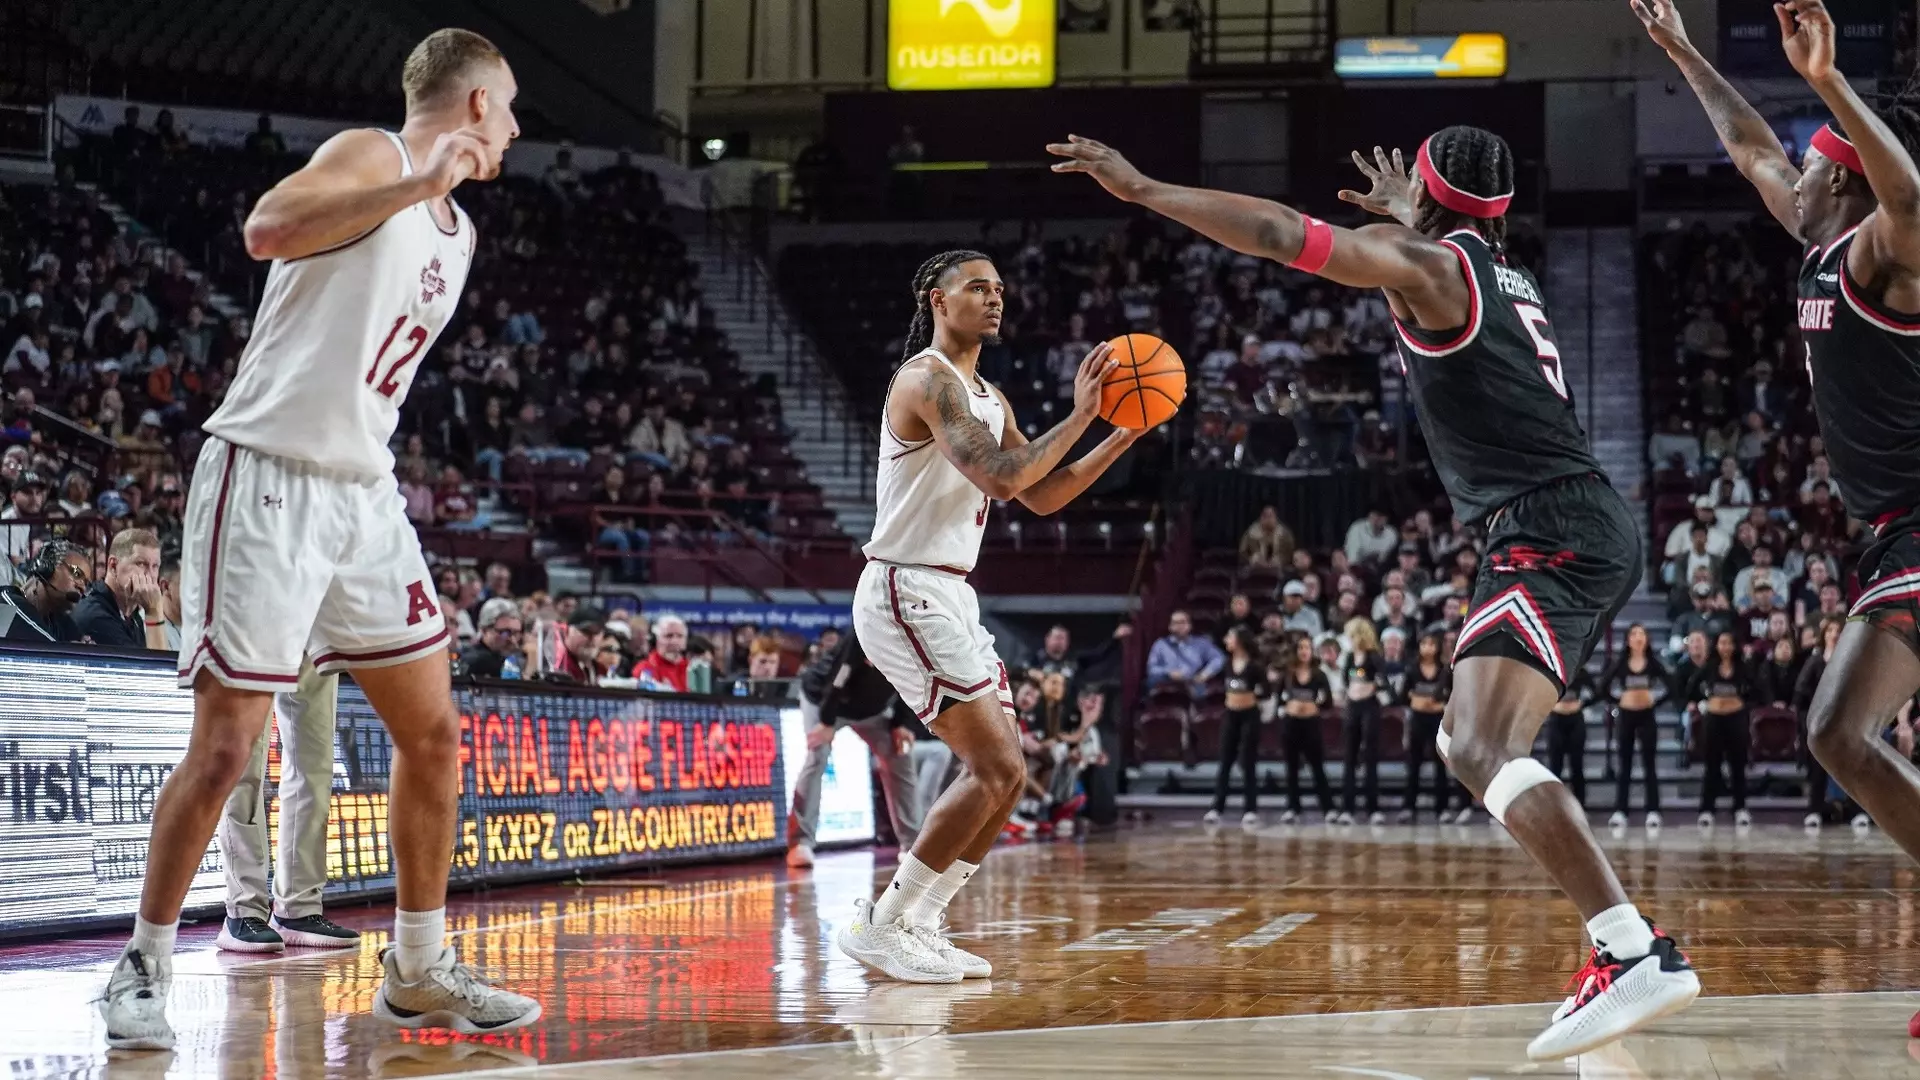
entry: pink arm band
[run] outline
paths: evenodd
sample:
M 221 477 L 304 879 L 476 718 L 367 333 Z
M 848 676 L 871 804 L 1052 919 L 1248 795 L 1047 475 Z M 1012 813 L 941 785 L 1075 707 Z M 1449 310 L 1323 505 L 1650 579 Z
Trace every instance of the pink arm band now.
M 1299 255 L 1289 265 L 1293 268 L 1309 273 L 1318 273 L 1328 262 L 1333 244 L 1333 231 L 1331 226 L 1313 217 L 1302 215 L 1305 233 L 1303 245 Z

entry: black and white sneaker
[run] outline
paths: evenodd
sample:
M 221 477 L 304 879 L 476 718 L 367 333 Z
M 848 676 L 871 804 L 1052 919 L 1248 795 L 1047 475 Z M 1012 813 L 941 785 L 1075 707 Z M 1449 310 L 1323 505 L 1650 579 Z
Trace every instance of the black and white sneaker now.
M 358 945 L 362 936 L 359 932 L 333 922 L 320 913 L 296 918 L 282 918 L 276 914 L 271 918 L 270 931 L 277 931 L 287 946 L 314 948 L 350 948 Z
M 1654 927 L 1653 949 L 1644 956 L 1621 961 L 1595 948 L 1588 961 L 1568 985 L 1574 993 L 1557 1009 L 1548 1028 L 1530 1043 L 1527 1054 L 1535 1061 L 1557 1060 L 1583 1054 L 1688 1007 L 1699 994 L 1701 984 L 1685 956 L 1672 939 Z
M 283 953 L 287 944 L 282 936 L 263 919 L 250 917 L 227 917 L 215 942 L 218 948 L 225 951 L 248 953 Z

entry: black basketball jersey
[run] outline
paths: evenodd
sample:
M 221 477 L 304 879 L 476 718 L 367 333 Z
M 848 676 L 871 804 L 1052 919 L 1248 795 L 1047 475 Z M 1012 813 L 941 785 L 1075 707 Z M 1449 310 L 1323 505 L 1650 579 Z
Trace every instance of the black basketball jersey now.
M 1588 473 L 1604 476 L 1580 427 L 1541 295 L 1533 275 L 1496 257 L 1480 233 L 1462 228 L 1440 240 L 1458 254 L 1470 289 L 1470 311 L 1465 326 L 1445 331 L 1428 331 L 1397 320 L 1400 358 L 1434 465 L 1460 519 L 1475 525 L 1512 500 L 1555 479 Z
M 1797 289 L 1797 322 L 1807 346 L 1807 362 L 1817 418 L 1848 515 L 1870 521 L 1920 506 L 1920 317 L 1893 313 L 1869 298 L 1846 271 L 1846 254 L 1859 226 L 1827 245 L 1810 247 L 1804 258 Z

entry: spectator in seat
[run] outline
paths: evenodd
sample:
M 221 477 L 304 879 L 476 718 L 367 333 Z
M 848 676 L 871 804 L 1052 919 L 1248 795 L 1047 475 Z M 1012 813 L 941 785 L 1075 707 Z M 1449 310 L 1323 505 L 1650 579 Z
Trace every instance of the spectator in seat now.
M 426 465 L 416 461 L 407 466 L 402 482 L 397 486 L 404 503 L 408 519 L 417 525 L 432 526 L 435 522 L 435 492 L 429 481 Z
M 49 351 L 50 340 L 47 327 L 35 325 L 22 332 L 0 364 L 0 374 L 15 375 L 38 384 L 45 384 L 52 368 L 52 357 Z
M 1700 439 L 1688 431 L 1684 419 L 1677 413 L 1669 414 L 1662 429 L 1649 437 L 1648 455 L 1656 471 L 1670 469 L 1690 478 L 1698 473 L 1702 454 Z
M 1744 413 L 1761 416 L 1765 427 L 1778 427 L 1787 414 L 1787 395 L 1781 385 L 1773 381 L 1773 366 L 1769 361 L 1761 360 L 1753 365 L 1750 376 L 1739 385 L 1736 396 L 1740 410 Z
M 1398 533 L 1388 525 L 1388 516 L 1384 509 L 1374 508 L 1363 518 L 1357 520 L 1350 526 L 1342 549 L 1348 561 L 1355 564 L 1383 561 L 1394 554 L 1399 544 Z
M 1838 500 L 1834 498 L 1830 485 L 1825 481 L 1818 481 L 1812 487 L 1805 502 L 1797 508 L 1796 518 L 1804 534 L 1823 540 L 1843 539 L 1847 531 L 1847 516 L 1844 508 Z
M 126 529 L 115 535 L 110 543 L 105 575 L 91 585 L 73 610 L 73 621 L 83 635 L 98 645 L 129 650 L 151 649 L 157 651 L 166 649 L 166 622 L 159 582 L 160 548 L 156 534 L 143 529 Z
M 1291 563 L 1295 546 L 1294 534 L 1279 520 L 1276 507 L 1263 507 L 1256 522 L 1248 527 L 1241 540 L 1239 547 L 1240 562 L 1243 567 L 1256 567 L 1280 570 Z
M 1686 641 L 1696 632 L 1707 635 L 1705 640 L 1711 640 L 1721 632 L 1731 630 L 1731 621 L 1715 610 L 1713 601 L 1716 591 L 1712 584 L 1705 582 L 1695 582 L 1691 587 L 1692 609 L 1675 620 L 1672 631 L 1673 635 L 1670 651 L 1677 654 L 1683 650 Z
M 499 397 L 488 397 L 481 420 L 470 428 L 470 437 L 475 465 L 486 469 L 491 480 L 496 483 L 500 482 L 506 454 L 512 446 L 513 426 L 505 417 L 503 400 Z
M 1169 618 L 1169 633 L 1154 643 L 1150 650 L 1148 662 L 1149 687 L 1157 687 L 1164 684 L 1186 686 L 1196 699 L 1204 694 L 1206 686 L 1224 666 L 1225 656 L 1210 639 L 1193 633 L 1190 615 L 1184 610 L 1176 610 Z
M 0 586 L 0 640 L 35 642 L 79 642 L 84 636 L 69 615 L 82 597 L 90 579 L 90 558 L 86 550 L 62 538 L 48 541 L 20 566 L 19 584 Z
M 1800 487 L 1801 502 L 1810 501 L 1815 487 L 1819 484 L 1825 483 L 1832 498 L 1838 501 L 1841 497 L 1841 491 L 1837 482 L 1832 478 L 1829 458 L 1824 453 L 1816 456 L 1809 462 L 1805 478 Z
M 556 153 L 554 160 L 543 173 L 542 185 L 564 204 L 570 206 L 584 195 L 580 174 L 573 164 L 573 154 L 570 145 L 563 143 Z
M 1697 570 L 1706 569 L 1710 580 L 1721 580 L 1723 567 L 1722 558 L 1711 551 L 1712 532 L 1709 527 L 1696 520 L 1687 524 L 1689 544 L 1680 555 L 1670 558 L 1663 568 L 1662 577 L 1668 583 L 1682 586 L 1694 580 Z
M 269 114 L 261 114 L 258 118 L 256 128 L 247 138 L 245 145 L 246 152 L 250 155 L 259 158 L 273 158 L 285 155 L 287 151 L 285 140 L 273 127 L 272 119 Z
M 645 461 L 656 469 L 676 471 L 684 467 L 692 449 L 684 425 L 678 420 L 667 415 L 666 403 L 657 397 L 647 400 L 642 416 L 629 434 L 627 442 L 635 458 Z
M 1825 556 L 1816 556 L 1805 560 L 1805 577 L 1791 591 L 1791 615 L 1795 626 L 1805 625 L 1816 621 L 1821 604 L 1821 590 L 1833 580 L 1831 565 Z
M 1774 565 L 1773 550 L 1761 544 L 1751 551 L 1752 564 L 1735 574 L 1733 585 L 1733 602 L 1736 607 L 1744 609 L 1752 605 L 1759 583 L 1765 581 L 1775 597 L 1782 597 L 1786 595 L 1789 582 L 1786 573 Z
M 29 469 L 31 461 L 31 452 L 25 445 L 13 445 L 0 452 L 0 499 L 10 496 L 21 475 Z
M 1690 547 L 1692 523 L 1703 524 L 1708 530 L 1707 551 L 1714 556 L 1724 558 L 1730 548 L 1732 537 L 1729 531 L 1719 525 L 1714 502 L 1711 496 L 1702 494 L 1694 499 L 1694 516 L 1691 520 L 1678 522 L 1669 533 L 1664 550 L 1665 557 L 1670 560 L 1678 558 Z
M 8 505 L 0 513 L 0 521 L 28 519 L 39 517 L 43 513 L 49 486 L 38 472 L 28 469 L 17 474 L 11 488 Z M 4 540 L 4 551 L 10 561 L 18 565 L 29 557 L 34 526 L 26 525 L 0 526 L 0 540 Z
M 596 539 L 598 546 L 615 550 L 621 555 L 620 572 L 624 581 L 639 581 L 643 570 L 639 559 L 634 558 L 632 552 L 644 554 L 652 549 L 653 537 L 649 529 L 638 527 L 632 514 L 621 513 L 607 517 Z M 603 476 L 597 498 L 608 505 L 630 504 L 636 500 L 626 487 L 624 471 L 616 466 Z
M 59 507 L 70 517 L 79 517 L 93 510 L 91 486 L 86 474 L 78 469 L 72 469 L 63 478 L 61 496 L 58 502 Z
M 1718 474 L 1710 486 L 1708 495 L 1714 506 L 1732 506 L 1745 507 L 1754 503 L 1751 488 L 1745 477 L 1740 474 L 1740 463 L 1733 455 L 1720 458 Z
M 1752 593 L 1747 599 L 1747 603 L 1738 608 L 1734 629 L 1737 638 L 1747 645 L 1760 646 L 1766 641 L 1771 618 L 1776 615 L 1786 618 L 1786 613 L 1769 580 L 1764 577 L 1753 583 Z
M 687 650 L 688 633 L 686 623 L 677 615 L 667 614 L 653 624 L 654 648 L 645 659 L 635 666 L 633 674 L 643 689 L 648 689 L 686 693 L 688 661 Z
M 610 450 L 623 442 L 623 433 L 616 429 L 610 416 L 606 414 L 603 400 L 598 397 L 587 397 L 582 403 L 582 414 L 568 427 L 564 441 L 567 445 L 590 451 Z
M 471 486 L 456 466 L 446 465 L 434 490 L 435 508 L 434 513 L 437 523 L 445 528 L 471 530 L 487 528 L 488 518 L 480 514 Z
M 163 624 L 164 651 L 178 654 L 181 640 L 180 626 L 183 616 L 181 586 L 181 565 L 176 557 L 162 562 L 158 575 Z
M 1282 615 L 1286 630 L 1304 633 L 1316 638 L 1326 629 L 1320 611 L 1306 603 L 1311 589 L 1308 583 L 1300 580 L 1286 582 L 1282 589 Z
M 129 106 L 123 113 L 123 122 L 115 127 L 109 136 L 114 153 L 124 162 L 140 157 L 149 146 L 150 134 L 140 127 L 141 111 L 138 107 Z

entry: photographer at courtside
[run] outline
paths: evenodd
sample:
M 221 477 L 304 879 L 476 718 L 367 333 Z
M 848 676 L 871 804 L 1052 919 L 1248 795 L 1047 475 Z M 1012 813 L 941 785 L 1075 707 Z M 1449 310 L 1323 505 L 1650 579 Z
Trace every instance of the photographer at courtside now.
M 801 673 L 801 705 L 809 752 L 796 778 L 789 828 L 788 865 L 797 868 L 812 867 L 819 812 L 820 791 L 837 725 L 843 723 L 867 743 L 877 765 L 895 836 L 902 852 L 910 848 L 919 834 L 922 820 L 912 756 L 915 739 L 910 728 L 894 726 L 895 691 L 885 676 L 868 662 L 851 627 L 834 646 Z
M 20 584 L 0 587 L 0 640 L 31 642 L 78 642 L 84 637 L 70 615 L 82 597 L 91 576 L 87 551 L 69 541 L 52 539 L 20 566 Z
M 279 857 L 268 894 L 269 840 L 264 792 L 270 731 L 264 728 L 254 744 L 249 764 L 226 803 L 216 834 L 226 868 L 227 913 L 215 945 L 228 952 L 282 952 L 286 947 L 347 948 L 359 945 L 360 933 L 328 920 L 322 913 L 322 891 L 327 879 L 326 838 L 333 771 L 338 674 L 320 674 L 309 659 L 303 659 L 296 689 L 273 697 L 281 748 Z

